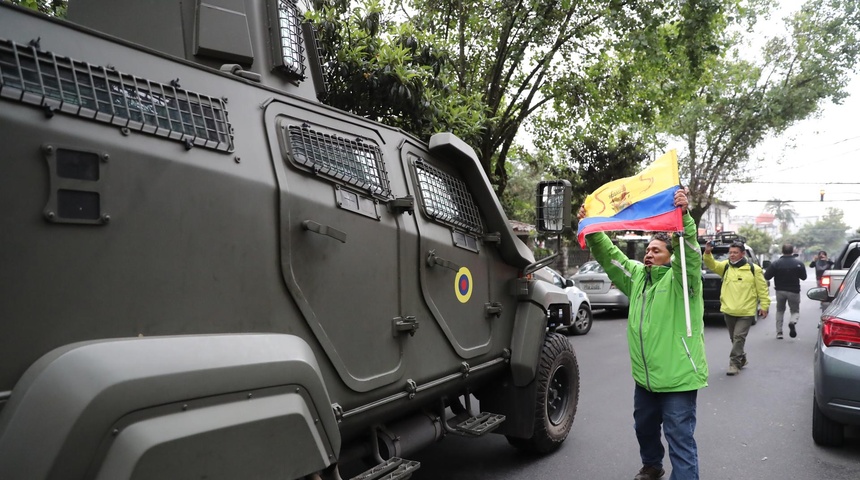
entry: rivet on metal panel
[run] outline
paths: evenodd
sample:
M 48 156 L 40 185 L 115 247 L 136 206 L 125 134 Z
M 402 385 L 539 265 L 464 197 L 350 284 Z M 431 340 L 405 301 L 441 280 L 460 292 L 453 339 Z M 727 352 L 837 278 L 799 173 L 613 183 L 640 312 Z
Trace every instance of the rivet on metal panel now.
M 129 136 L 130 134 L 130 129 L 126 127 L 122 127 L 120 130 L 121 134 L 124 136 Z
M 100 218 L 101 223 L 102 223 L 106 224 L 110 222 L 111 218 L 109 214 L 102 214 Z
M 110 155 L 106 153 L 101 156 L 101 159 L 104 164 L 105 163 L 109 162 L 110 156 Z
M 182 410 L 185 411 L 188 409 L 188 405 L 187 404 L 183 404 L 182 406 Z
M 45 217 L 50 220 L 52 220 L 55 216 L 55 212 L 51 211 L 47 211 L 49 212 L 45 212 Z
M 248 399 L 251 399 L 253 397 L 253 393 L 248 393 L 247 396 Z
M 54 147 L 51 145 L 43 145 L 42 149 L 44 153 L 50 155 L 54 153 Z
M 235 163 L 239 164 L 240 162 L 241 164 L 241 158 L 239 156 L 235 156 L 234 159 Z
M 119 434 L 119 429 L 116 429 L 116 428 L 112 430 L 112 435 L 116 436 L 117 435 Z

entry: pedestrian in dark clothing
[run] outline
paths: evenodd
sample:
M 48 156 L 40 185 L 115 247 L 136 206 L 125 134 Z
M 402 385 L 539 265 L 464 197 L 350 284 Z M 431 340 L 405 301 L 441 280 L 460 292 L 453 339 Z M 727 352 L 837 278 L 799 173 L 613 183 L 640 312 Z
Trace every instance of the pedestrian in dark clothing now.
M 815 269 L 815 270 L 817 284 L 820 288 L 821 284 L 821 279 L 825 271 L 831 269 L 835 262 L 829 261 L 826 251 L 821 250 L 818 254 L 812 261 L 808 266 Z
M 789 244 L 783 244 L 782 249 L 783 255 L 769 266 L 763 276 L 768 280 L 773 279 L 777 305 L 776 320 L 776 339 L 783 339 L 783 323 L 787 303 L 790 310 L 789 335 L 793 338 L 797 336 L 795 326 L 799 318 L 800 288 L 800 281 L 807 278 L 806 266 L 793 255 L 794 247 Z

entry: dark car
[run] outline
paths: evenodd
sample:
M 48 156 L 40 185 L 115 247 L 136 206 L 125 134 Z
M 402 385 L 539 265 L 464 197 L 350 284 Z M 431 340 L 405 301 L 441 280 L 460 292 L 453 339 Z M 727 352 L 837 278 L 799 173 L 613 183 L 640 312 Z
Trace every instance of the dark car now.
M 840 446 L 844 440 L 844 426 L 849 425 L 860 426 L 860 262 L 854 262 L 846 276 L 839 293 L 821 316 L 818 337 L 814 351 L 814 393 L 812 419 L 812 436 L 816 444 L 827 446 Z M 825 301 L 828 297 L 826 287 L 818 287 L 808 290 L 807 295 L 811 300 Z
M 730 245 L 735 242 L 744 243 L 747 261 L 756 269 L 765 269 L 771 263 L 767 261 L 761 261 L 752 248 L 746 242 L 746 238 L 733 232 L 723 232 L 719 234 L 700 236 L 698 240 L 703 251 L 707 242 L 713 242 L 712 255 L 716 261 L 723 261 L 728 259 L 728 253 Z M 713 315 L 720 314 L 720 296 L 722 284 L 722 277 L 709 269 L 705 268 L 703 263 L 703 291 L 705 315 Z

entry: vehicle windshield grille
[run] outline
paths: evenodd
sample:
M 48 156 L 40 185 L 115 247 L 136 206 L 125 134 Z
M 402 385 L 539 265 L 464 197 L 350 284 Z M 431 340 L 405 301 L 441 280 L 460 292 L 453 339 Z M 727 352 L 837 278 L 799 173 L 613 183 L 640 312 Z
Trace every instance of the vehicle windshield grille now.
M 203 147 L 224 151 L 232 151 L 232 128 L 227 119 L 226 108 L 222 100 L 178 88 L 178 82 L 174 81 L 170 85 L 157 83 L 138 77 L 38 50 L 36 46 L 27 46 L 0 39 L 0 96 L 44 108 L 49 112 L 57 111 L 146 133 L 157 135 Z

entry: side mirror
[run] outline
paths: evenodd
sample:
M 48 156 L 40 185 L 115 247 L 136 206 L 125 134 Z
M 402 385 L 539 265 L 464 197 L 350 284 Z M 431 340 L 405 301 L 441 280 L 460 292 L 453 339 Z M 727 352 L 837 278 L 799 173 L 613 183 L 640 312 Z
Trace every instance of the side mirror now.
M 823 287 L 815 287 L 807 290 L 807 297 L 812 300 L 815 300 L 825 302 L 830 300 L 827 289 Z
M 536 208 L 537 230 L 543 233 L 552 233 L 561 234 L 570 227 L 571 207 L 571 183 L 565 180 L 556 180 L 554 181 L 542 181 L 538 183 L 537 190 Z
M 566 279 L 565 283 L 565 287 L 572 287 L 574 286 L 574 282 L 570 279 Z

